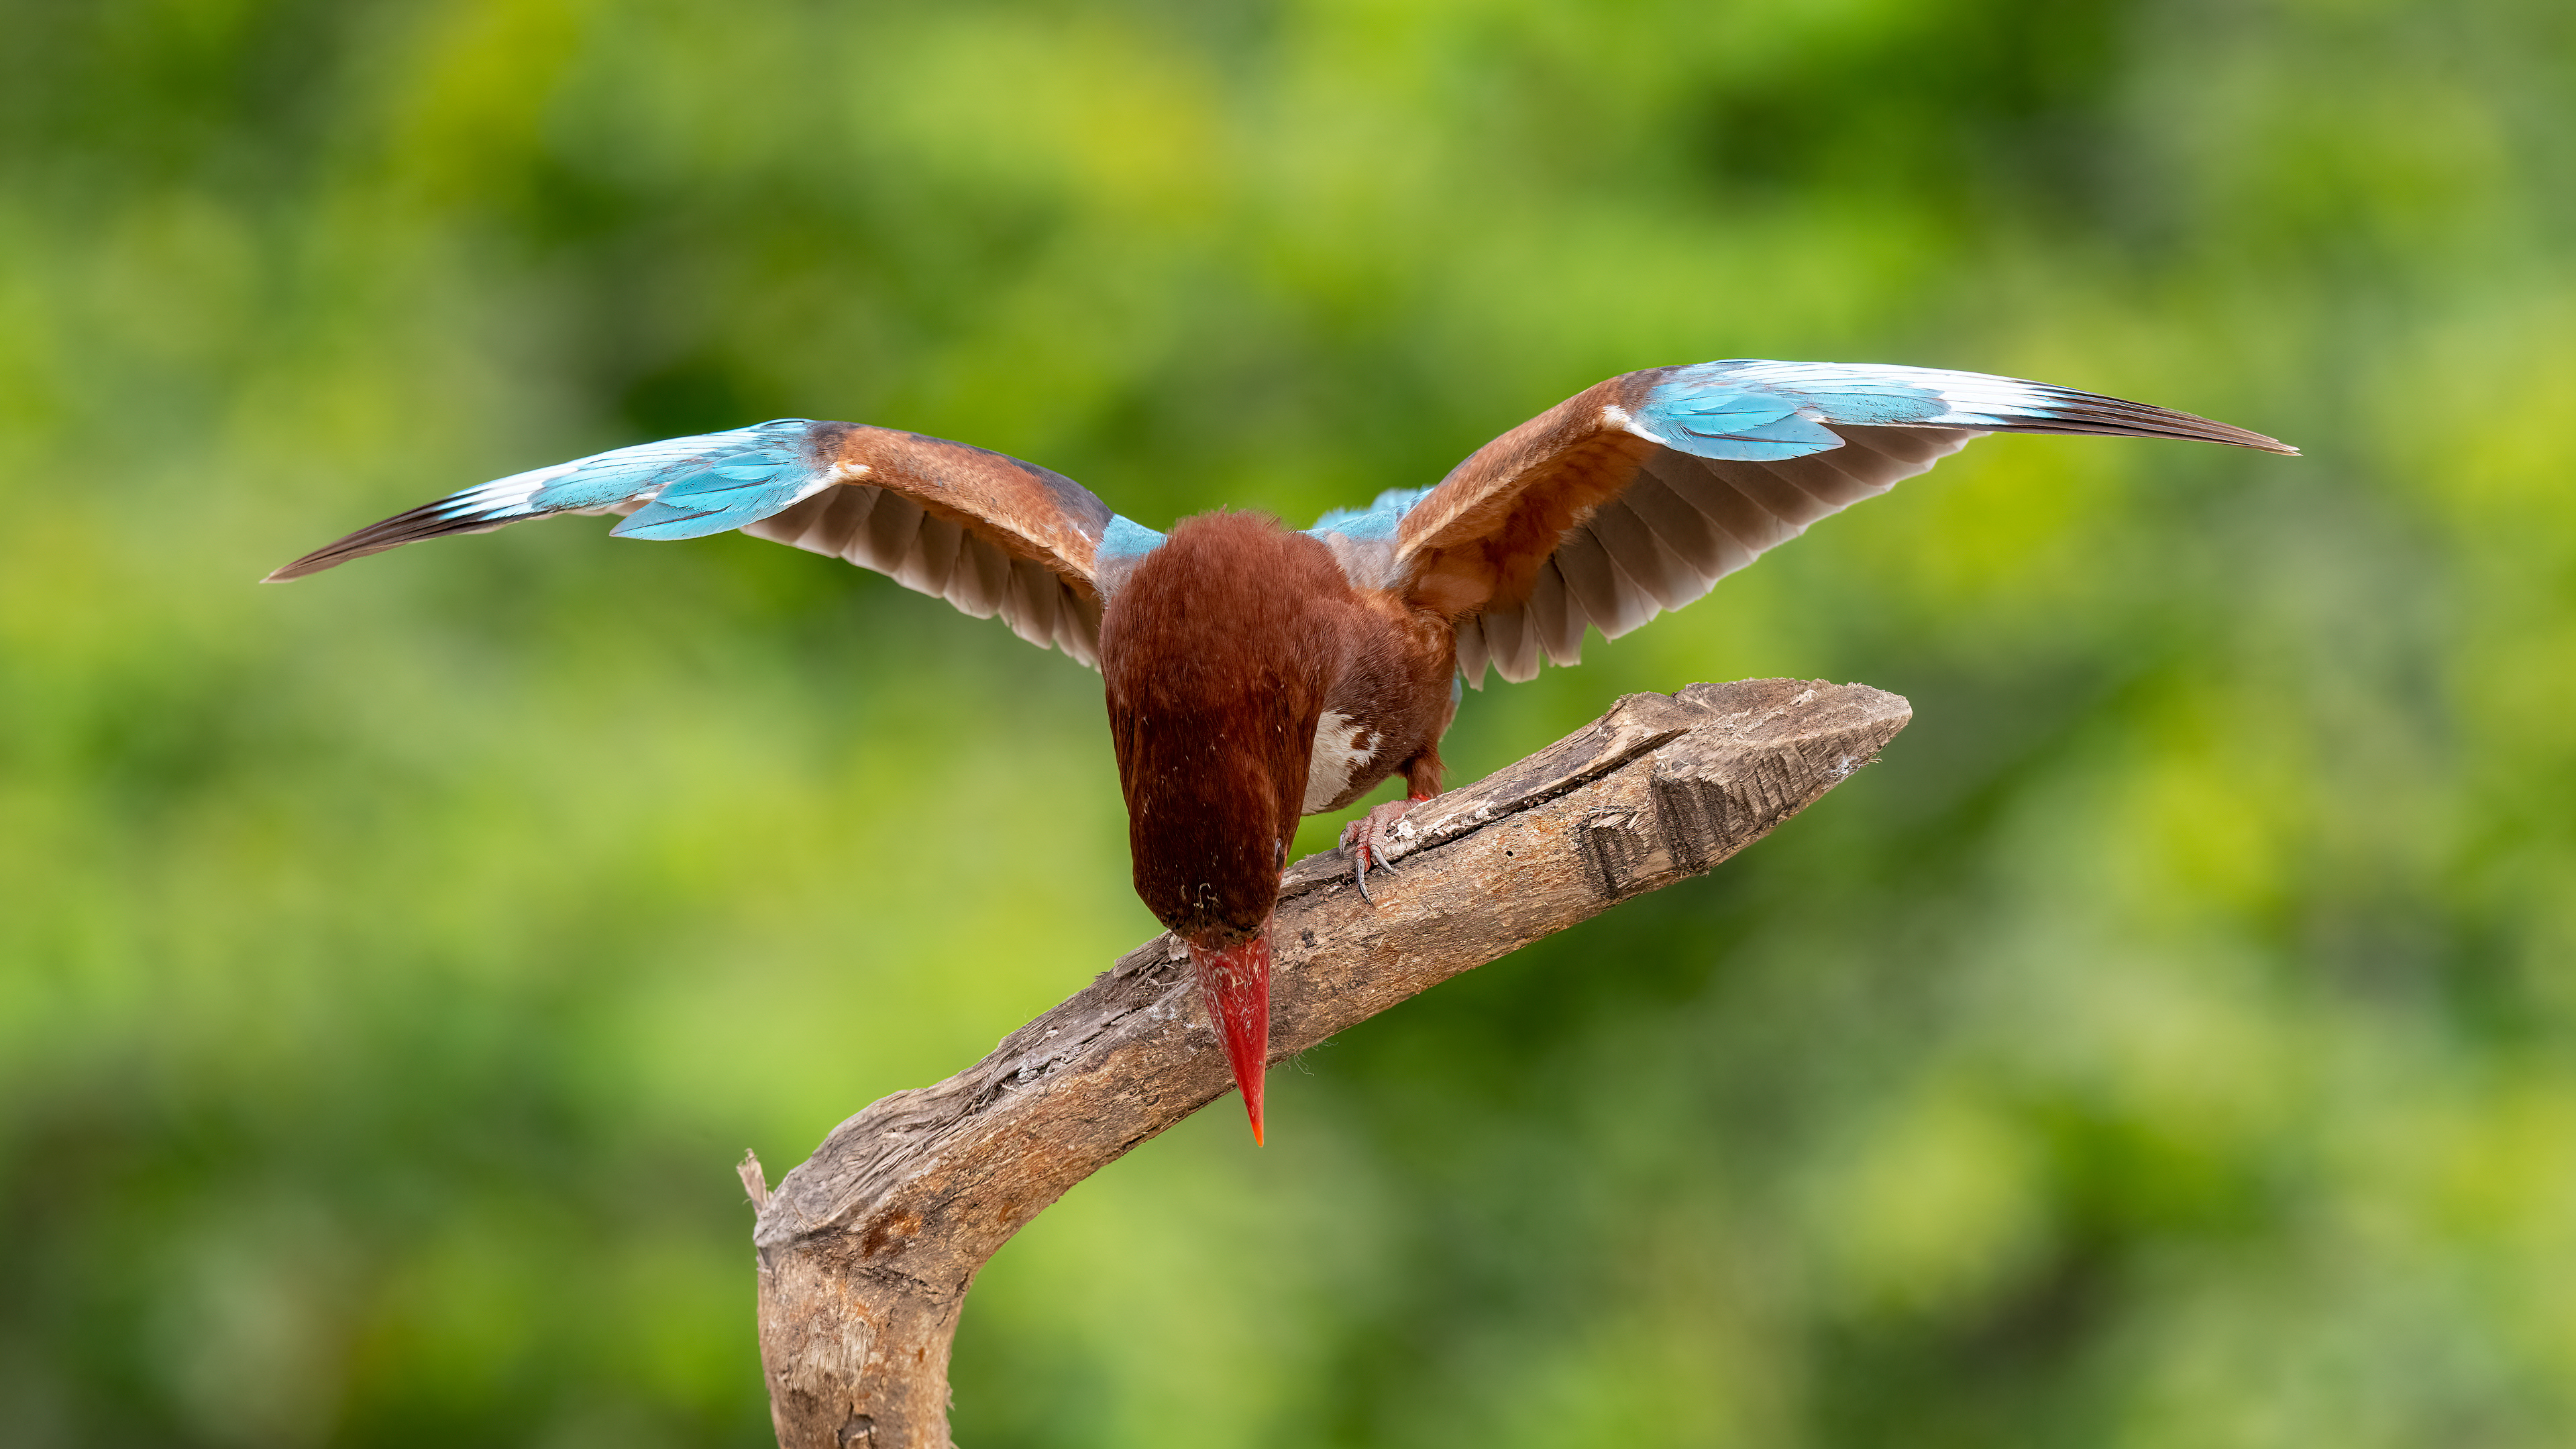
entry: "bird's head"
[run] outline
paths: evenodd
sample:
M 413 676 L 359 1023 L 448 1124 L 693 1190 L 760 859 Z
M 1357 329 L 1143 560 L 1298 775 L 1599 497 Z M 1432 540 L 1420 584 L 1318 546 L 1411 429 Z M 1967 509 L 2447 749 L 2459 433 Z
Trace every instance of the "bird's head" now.
M 1133 721 L 1134 742 L 1121 753 L 1135 762 L 1127 783 L 1134 879 L 1139 896 L 1165 925 L 1194 946 L 1220 950 L 1250 941 L 1268 929 L 1302 794 L 1302 779 L 1283 783 L 1280 758 L 1290 750 L 1262 750 L 1226 731 L 1213 736 L 1182 727 L 1162 739 L 1151 716 Z M 1253 733 L 1273 734 L 1267 720 Z M 1294 753 L 1303 755 L 1307 742 L 1296 741 Z
M 1285 784 L 1286 755 L 1297 754 L 1294 768 L 1302 777 L 1304 744 L 1263 749 L 1259 743 L 1295 727 L 1244 707 L 1229 729 L 1211 735 L 1182 727 L 1160 730 L 1157 715 L 1136 716 L 1120 752 L 1127 776 L 1134 883 L 1147 907 L 1186 944 L 1213 1025 L 1223 1042 L 1257 1140 L 1261 1139 L 1263 1087 L 1267 1053 L 1271 926 L 1288 847 L 1295 830 L 1302 779 Z

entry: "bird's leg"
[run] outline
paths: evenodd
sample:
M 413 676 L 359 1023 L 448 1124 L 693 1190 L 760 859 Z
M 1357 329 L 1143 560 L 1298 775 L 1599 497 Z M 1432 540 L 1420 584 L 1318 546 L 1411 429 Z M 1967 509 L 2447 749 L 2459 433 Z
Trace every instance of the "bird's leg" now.
M 1434 746 L 1407 760 L 1402 768 L 1407 788 L 1407 799 L 1373 807 L 1363 819 L 1345 827 L 1340 846 L 1355 858 L 1355 879 L 1363 899 L 1375 904 L 1367 889 L 1366 874 L 1373 865 L 1393 870 L 1392 858 L 1398 841 L 1393 828 L 1411 807 L 1439 795 L 1445 768 Z
M 1341 838 L 1341 848 L 1354 857 L 1356 882 L 1364 899 L 1374 903 L 1368 892 L 1366 874 L 1373 867 L 1390 871 L 1394 869 L 1393 857 L 1396 844 L 1393 827 L 1411 807 L 1431 797 L 1425 793 L 1375 806 L 1362 818 L 1346 826 Z

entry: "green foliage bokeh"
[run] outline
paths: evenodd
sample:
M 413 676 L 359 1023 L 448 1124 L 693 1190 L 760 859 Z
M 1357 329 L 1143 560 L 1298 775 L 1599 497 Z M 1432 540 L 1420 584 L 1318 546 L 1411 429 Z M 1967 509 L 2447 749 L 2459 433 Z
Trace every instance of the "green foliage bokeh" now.
M 970 1300 L 956 1357 L 959 1439 L 1010 1445 L 2544 1446 L 2576 1436 L 2576 973 L 2576 12 L 2557 0 L 1720 0 L 696 5 L 675 0 L 7 0 L 0 12 L 0 1441 L 11 1445 L 756 1444 L 766 1439 L 737 1155 L 755 1146 L 776 1175 L 866 1100 L 953 1071 L 1145 935 L 1093 675 L 878 577 L 747 538 L 634 546 L 577 520 L 411 549 L 284 589 L 249 581 L 337 533 L 469 482 L 627 442 L 789 415 L 896 424 L 1044 461 L 1150 525 L 1225 502 L 1294 518 L 1433 477 L 1489 436 L 1611 372 L 1729 355 L 1895 361 L 2028 375 L 2210 413 L 2305 445 L 2298 462 L 2182 445 L 1999 438 L 1853 512 L 1574 669 L 1470 697 L 1448 753 L 1466 779 L 1550 741 L 1626 691 L 1764 674 L 1861 680 L 1908 695 L 1918 719 L 1879 765 L 1739 861 L 1446 986 L 1275 1073 L 1268 1150 L 1221 1106 L 1083 1185 L 1001 1254 Z

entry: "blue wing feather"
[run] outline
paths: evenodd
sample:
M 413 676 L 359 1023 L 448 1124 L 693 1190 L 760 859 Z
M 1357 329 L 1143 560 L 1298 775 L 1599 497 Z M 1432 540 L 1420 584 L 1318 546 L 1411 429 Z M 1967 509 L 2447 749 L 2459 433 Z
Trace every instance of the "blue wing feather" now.
M 1385 490 L 1365 508 L 1330 510 L 1307 532 L 1314 535 L 1335 534 L 1359 542 L 1391 542 L 1404 515 L 1433 490 L 1429 488 Z
M 1929 377 L 1911 386 L 1889 374 L 1919 371 L 1913 369 L 1772 363 L 1738 360 L 1676 368 L 1649 392 L 1644 404 L 1631 415 L 1634 429 L 1679 452 L 1720 461 L 1781 461 L 1841 446 L 1844 440 L 1826 424 L 1931 424 L 1949 409 Z
M 1131 562 L 1158 547 L 1165 541 L 1166 535 L 1138 524 L 1122 515 L 1113 514 L 1098 545 L 1097 556 L 1103 565 L 1115 562 Z
M 720 433 L 639 444 L 504 478 L 457 492 L 419 511 L 461 527 L 502 523 L 567 511 L 606 508 L 643 499 L 648 505 L 613 531 L 628 537 L 679 538 L 723 531 L 773 515 L 830 483 L 830 467 L 806 445 L 813 423 L 802 419 L 783 419 Z
M 614 536 L 660 541 L 694 538 L 732 530 L 776 514 L 833 482 L 831 465 L 805 444 L 813 424 L 789 418 L 722 433 L 602 454 L 531 501 L 611 491 L 619 502 L 641 497 L 649 500 L 612 530 Z

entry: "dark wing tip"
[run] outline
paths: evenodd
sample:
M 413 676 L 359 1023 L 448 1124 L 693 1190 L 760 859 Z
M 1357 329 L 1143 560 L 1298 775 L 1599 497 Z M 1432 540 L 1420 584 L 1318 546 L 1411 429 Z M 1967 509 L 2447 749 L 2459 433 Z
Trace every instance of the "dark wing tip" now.
M 2203 441 L 2298 457 L 2299 449 L 2264 434 L 2194 414 L 2083 391 L 2052 387 L 2047 413 L 2050 422 L 2014 430 L 2059 431 Z
M 516 518 L 493 519 L 472 515 L 456 516 L 443 511 L 447 500 L 440 500 L 372 524 L 274 570 L 260 581 L 264 583 L 287 582 L 321 572 L 348 561 L 430 538 L 494 531 Z

